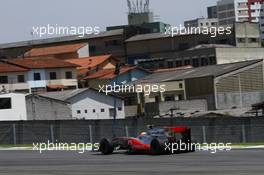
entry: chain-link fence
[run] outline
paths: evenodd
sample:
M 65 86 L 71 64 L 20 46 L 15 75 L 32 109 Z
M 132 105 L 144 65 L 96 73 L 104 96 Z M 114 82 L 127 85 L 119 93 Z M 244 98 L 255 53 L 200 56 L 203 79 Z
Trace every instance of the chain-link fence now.
M 192 135 L 192 139 L 200 143 L 236 143 L 259 142 L 264 142 L 264 118 L 258 117 L 253 118 L 177 118 L 172 118 L 174 119 L 166 118 L 162 119 L 144 118 L 135 119 L 117 120 L 115 122 L 112 120 L 90 121 L 84 120 L 62 121 L 30 121 L 8 122 L 0 122 L 0 144 L 21 144 L 44 143 L 48 141 L 52 142 L 73 143 L 97 143 L 103 138 L 112 138 L 114 134 L 116 137 L 123 136 L 127 136 L 134 137 L 147 130 L 147 125 L 154 125 L 155 127 L 174 126 L 187 126 L 191 128 Z

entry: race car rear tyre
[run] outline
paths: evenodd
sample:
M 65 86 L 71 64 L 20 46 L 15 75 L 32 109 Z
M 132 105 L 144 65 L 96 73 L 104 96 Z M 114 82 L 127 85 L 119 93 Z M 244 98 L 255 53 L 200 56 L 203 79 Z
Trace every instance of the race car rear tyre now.
M 151 142 L 150 146 L 151 152 L 151 154 L 156 155 L 158 155 L 162 153 L 162 147 L 160 143 L 157 139 L 153 139 Z
M 99 150 L 103 153 L 101 154 L 107 155 L 112 154 L 114 150 L 114 148 L 112 144 L 106 139 L 102 139 L 100 143 Z

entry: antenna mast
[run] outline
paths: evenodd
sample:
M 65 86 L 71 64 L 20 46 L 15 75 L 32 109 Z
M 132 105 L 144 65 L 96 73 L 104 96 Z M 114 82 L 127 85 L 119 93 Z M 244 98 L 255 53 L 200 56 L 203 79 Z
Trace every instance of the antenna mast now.
M 128 10 L 129 14 L 134 13 L 146 13 L 150 12 L 149 5 L 149 0 L 127 0 Z

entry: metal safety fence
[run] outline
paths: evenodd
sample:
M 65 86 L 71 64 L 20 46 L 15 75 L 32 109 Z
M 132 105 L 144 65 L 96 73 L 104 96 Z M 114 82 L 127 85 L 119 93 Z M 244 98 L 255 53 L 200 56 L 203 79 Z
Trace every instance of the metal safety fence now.
M 75 143 L 97 143 L 103 138 L 112 138 L 113 134 L 118 137 L 121 136 L 125 136 L 134 137 L 147 130 L 147 125 L 154 125 L 155 127 L 174 126 L 186 126 L 191 127 L 192 139 L 200 143 L 237 143 L 260 142 L 264 142 L 264 118 L 221 118 L 217 119 L 213 118 L 199 119 L 179 119 L 135 119 L 117 120 L 115 125 L 112 120 L 98 121 L 77 120 L 59 121 L 31 121 L 9 122 L 0 122 L 0 144 L 25 144 L 40 143 L 49 141 L 52 142 Z

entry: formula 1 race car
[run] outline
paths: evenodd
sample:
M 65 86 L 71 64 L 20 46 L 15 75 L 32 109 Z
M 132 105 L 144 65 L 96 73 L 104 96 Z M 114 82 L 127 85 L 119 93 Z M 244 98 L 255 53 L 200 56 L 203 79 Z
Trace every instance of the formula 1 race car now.
M 111 141 L 105 138 L 100 141 L 99 151 L 105 155 L 112 154 L 116 150 L 126 150 L 130 153 L 144 153 L 156 155 L 165 154 L 183 153 L 190 152 L 195 152 L 195 144 L 192 143 L 191 138 L 191 129 L 187 127 L 179 127 L 175 126 L 175 127 L 151 128 L 146 132 L 141 133 L 137 138 L 129 137 L 117 137 L 112 139 Z

